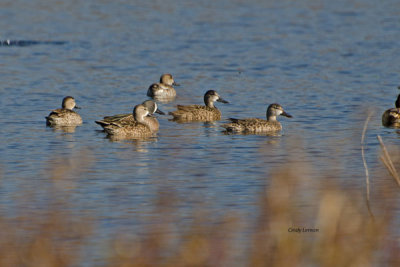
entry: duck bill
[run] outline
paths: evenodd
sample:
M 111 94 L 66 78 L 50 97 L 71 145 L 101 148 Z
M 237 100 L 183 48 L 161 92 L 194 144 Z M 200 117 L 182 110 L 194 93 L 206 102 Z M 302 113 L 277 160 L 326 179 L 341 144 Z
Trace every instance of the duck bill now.
M 180 84 L 175 82 L 173 82 L 173 85 L 176 86 L 180 86 Z
M 288 118 L 292 118 L 292 115 L 289 114 L 284 111 L 280 114 L 280 115 L 288 117 Z
M 74 109 L 81 109 L 81 107 L 77 106 L 75 106 Z
M 216 101 L 227 104 L 228 102 L 229 104 L 229 102 L 221 98 L 220 98 Z
M 164 112 L 159 109 L 158 109 L 154 112 L 159 114 L 162 115 L 166 115 Z

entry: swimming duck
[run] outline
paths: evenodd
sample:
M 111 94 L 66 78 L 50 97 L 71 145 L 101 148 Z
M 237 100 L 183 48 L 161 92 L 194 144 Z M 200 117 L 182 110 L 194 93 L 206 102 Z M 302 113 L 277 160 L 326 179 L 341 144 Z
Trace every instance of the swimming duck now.
M 148 137 L 155 133 L 151 131 L 149 117 L 147 117 L 149 111 L 147 107 L 142 104 L 138 104 L 140 105 L 135 106 L 133 110 L 133 114 L 134 120 L 128 121 L 130 120 L 125 120 L 114 122 L 100 121 L 96 121 L 97 124 L 101 125 L 107 134 L 111 136 L 116 136 L 128 138 L 139 138 Z
M 400 94 L 399 94 L 395 103 L 395 107 L 397 108 L 392 108 L 385 111 L 382 116 L 382 124 L 387 127 L 400 127 Z
M 229 103 L 229 102 L 221 98 L 217 92 L 213 90 L 208 90 L 204 96 L 204 100 L 205 106 L 199 105 L 178 105 L 176 110 L 168 114 L 173 116 L 173 120 L 184 122 L 191 121 L 213 121 L 221 119 L 221 112 L 214 106 L 214 102 L 216 101 L 224 103 Z
M 71 96 L 65 96 L 62 102 L 62 108 L 53 110 L 46 118 L 46 124 L 49 126 L 74 126 L 81 125 L 82 123 L 82 119 L 80 115 L 76 112 L 72 110 L 75 109 L 73 108 L 78 109 L 80 108 L 76 105 L 75 99 Z
M 147 92 L 147 96 L 152 97 L 159 97 L 172 98 L 176 97 L 176 93 L 175 89 L 171 86 L 180 86 L 174 80 L 171 74 L 163 74 L 160 78 L 160 82 L 158 83 L 151 84 Z
M 151 100 L 146 100 L 141 104 L 148 108 L 149 114 L 146 119 L 148 122 L 148 127 L 149 125 L 151 131 L 156 133 L 159 129 L 159 124 L 158 120 L 154 117 L 153 118 L 152 114 L 157 113 L 163 115 L 165 115 L 165 113 L 159 109 L 155 101 Z M 128 113 L 126 114 L 119 114 L 111 116 L 108 116 L 104 117 L 102 121 L 98 121 L 103 123 L 105 123 L 103 122 L 110 123 L 112 122 L 117 123 L 131 122 L 135 121 L 134 117 L 132 113 Z M 102 125 L 101 123 L 98 124 Z M 96 123 L 98 123 L 97 120 Z
M 291 118 L 292 116 L 284 111 L 281 105 L 275 103 L 268 106 L 266 114 L 267 120 L 255 118 L 251 118 L 241 119 L 230 118 L 231 123 L 225 124 L 221 126 L 226 129 L 227 132 L 244 133 L 264 133 L 269 132 L 280 131 L 282 128 L 281 124 L 277 121 L 276 117 L 280 115 L 285 116 Z

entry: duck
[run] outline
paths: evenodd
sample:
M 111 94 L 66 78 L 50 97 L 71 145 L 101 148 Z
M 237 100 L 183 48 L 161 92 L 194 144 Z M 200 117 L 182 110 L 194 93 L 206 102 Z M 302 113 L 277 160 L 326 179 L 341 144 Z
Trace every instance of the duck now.
M 217 101 L 223 103 L 230 103 L 223 99 L 216 91 L 212 90 L 208 90 L 204 96 L 204 100 L 205 106 L 199 105 L 177 105 L 177 110 L 168 114 L 173 116 L 173 120 L 180 122 L 201 121 L 205 121 L 207 122 L 221 120 L 221 112 L 218 108 L 214 106 L 214 102 Z
M 133 110 L 133 114 L 134 120 L 124 120 L 113 122 L 108 122 L 103 120 L 95 122 L 100 125 L 101 125 L 106 133 L 110 136 L 115 136 L 127 138 L 143 138 L 152 136 L 155 132 L 152 131 L 150 127 L 150 121 L 148 117 L 150 111 L 144 104 L 140 104 L 135 106 Z
M 62 108 L 53 110 L 51 112 L 46 118 L 46 125 L 49 126 L 77 126 L 82 124 L 82 119 L 80 115 L 72 109 L 81 109 L 76 104 L 75 98 L 71 96 L 67 96 L 63 98 L 62 104 Z
M 279 121 L 277 121 L 277 116 L 281 115 L 289 118 L 293 118 L 290 114 L 286 113 L 280 104 L 275 103 L 268 106 L 266 114 L 267 120 L 263 119 L 255 118 L 247 118 L 243 119 L 229 118 L 230 123 L 225 124 L 221 125 L 227 132 L 238 133 L 252 133 L 256 134 L 260 133 L 264 133 L 280 131 L 283 128 Z
M 400 94 L 399 94 L 396 101 L 395 102 L 395 108 L 392 108 L 385 111 L 382 116 L 382 122 L 383 126 L 387 127 L 391 127 L 400 128 Z
M 173 86 L 179 86 L 179 84 L 174 81 L 174 79 L 171 74 L 162 74 L 160 78 L 160 82 L 151 84 L 147 92 L 147 96 L 151 97 L 166 98 L 172 98 L 176 97 L 176 92 Z
M 149 125 L 151 131 L 156 133 L 159 129 L 159 124 L 158 120 L 152 115 L 155 113 L 162 115 L 165 115 L 165 113 L 159 109 L 157 104 L 155 101 L 151 100 L 146 100 L 141 104 L 148 108 L 149 114 L 146 119 L 148 122 L 148 127 Z M 135 121 L 134 117 L 132 113 L 128 113 L 126 114 L 119 114 L 111 116 L 105 116 L 102 121 L 97 121 L 95 122 L 101 125 L 105 123 L 109 123 L 113 122 L 116 123 L 133 122 Z

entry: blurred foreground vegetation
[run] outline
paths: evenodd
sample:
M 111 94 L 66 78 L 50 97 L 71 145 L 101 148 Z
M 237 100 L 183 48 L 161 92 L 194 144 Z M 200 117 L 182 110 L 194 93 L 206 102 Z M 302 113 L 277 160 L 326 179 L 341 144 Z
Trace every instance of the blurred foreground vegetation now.
M 93 159 L 83 152 L 78 158 L 68 161 L 67 167 L 63 160 L 50 161 L 47 168 L 53 184 L 46 194 L 50 204 L 47 208 L 13 216 L 0 215 L 0 266 L 203 266 L 400 266 L 399 232 L 396 226 L 398 222 L 398 204 L 392 203 L 399 191 L 391 173 L 371 173 L 376 177 L 381 177 L 387 186 L 371 189 L 371 201 L 367 202 L 365 193 L 341 187 L 335 183 L 334 174 L 322 175 L 318 185 L 308 183 L 307 177 L 302 170 L 307 166 L 292 166 L 288 163 L 269 177 L 269 186 L 259 194 L 256 219 L 250 222 L 236 213 L 215 214 L 205 206 L 193 211 L 193 219 L 185 222 L 184 227 L 177 229 L 176 225 L 178 218 L 174 218 L 175 211 L 182 200 L 176 198 L 174 192 L 162 192 L 155 197 L 156 205 L 149 223 L 142 227 L 140 233 L 118 233 L 102 244 L 107 250 L 101 253 L 105 254 L 105 262 L 93 262 L 85 256 L 91 249 L 91 242 L 96 224 L 91 218 L 74 214 L 69 207 L 68 198 L 63 197 L 59 189 L 68 185 L 63 179 L 72 172 L 78 172 Z M 20 196 L 25 204 L 35 197 L 33 191 Z M 394 166 L 399 166 L 400 158 L 391 151 Z M 312 194 L 312 204 L 307 203 L 307 195 Z M 376 198 L 383 200 L 375 203 Z

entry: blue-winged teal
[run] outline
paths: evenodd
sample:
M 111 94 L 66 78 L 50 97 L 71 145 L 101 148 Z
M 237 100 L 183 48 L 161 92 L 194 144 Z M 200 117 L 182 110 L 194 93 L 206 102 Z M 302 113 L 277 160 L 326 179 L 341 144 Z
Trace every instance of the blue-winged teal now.
M 160 82 L 158 83 L 151 84 L 147 92 L 147 96 L 151 97 L 172 98 L 176 97 L 176 92 L 174 88 L 171 86 L 180 86 L 174 80 L 171 74 L 163 74 L 160 78 Z
M 395 103 L 395 107 L 397 108 L 392 108 L 385 111 L 382 116 L 382 124 L 387 127 L 396 127 L 396 128 L 400 127 L 400 94 L 399 94 Z
M 135 120 L 129 121 L 110 122 L 102 121 L 96 121 L 96 123 L 100 124 L 108 135 L 121 137 L 128 138 L 141 138 L 148 137 L 152 136 L 154 132 L 152 132 L 149 125 L 150 123 L 148 115 L 149 111 L 147 107 L 142 104 L 140 104 L 134 107 L 133 114 Z
M 177 110 L 168 113 L 173 116 L 173 120 L 181 122 L 196 121 L 215 121 L 221 119 L 221 112 L 214 106 L 214 102 L 216 101 L 224 103 L 229 103 L 229 102 L 221 98 L 217 92 L 213 90 L 208 90 L 204 96 L 204 100 L 205 106 L 199 105 L 177 105 Z
M 159 124 L 158 120 L 151 114 L 157 113 L 162 115 L 166 114 L 160 110 L 157 105 L 155 101 L 151 100 L 147 100 L 142 103 L 142 105 L 146 106 L 149 112 L 149 114 L 146 119 L 147 119 L 149 128 L 150 127 L 151 132 L 157 132 L 159 129 Z M 135 120 L 132 113 L 129 113 L 125 114 L 119 114 L 112 116 L 105 116 L 101 122 L 111 123 L 112 122 L 117 123 L 132 122 Z
M 277 104 L 272 104 L 268 106 L 266 114 L 267 120 L 255 118 L 238 119 L 230 118 L 231 123 L 225 124 L 221 126 L 226 129 L 227 132 L 244 133 L 265 133 L 269 132 L 280 131 L 282 128 L 281 124 L 277 121 L 276 116 L 282 115 L 291 118 L 292 116 L 284 111 L 281 105 Z
M 49 126 L 74 126 L 81 125 L 82 123 L 82 119 L 80 115 L 76 112 L 72 110 L 75 109 L 73 108 L 78 109 L 80 108 L 77 106 L 74 98 L 70 96 L 65 96 L 62 102 L 62 108 L 53 110 L 46 118 L 46 124 Z

